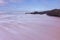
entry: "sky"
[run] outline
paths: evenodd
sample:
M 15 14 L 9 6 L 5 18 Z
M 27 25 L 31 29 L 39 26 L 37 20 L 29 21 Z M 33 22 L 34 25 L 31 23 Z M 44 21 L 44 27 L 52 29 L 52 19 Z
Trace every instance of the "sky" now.
M 17 12 L 22 12 L 35 11 L 43 11 L 53 9 L 60 8 L 60 0 L 0 0 L 0 13 L 4 12 L 2 11 L 7 12 L 14 12 L 19 11 Z

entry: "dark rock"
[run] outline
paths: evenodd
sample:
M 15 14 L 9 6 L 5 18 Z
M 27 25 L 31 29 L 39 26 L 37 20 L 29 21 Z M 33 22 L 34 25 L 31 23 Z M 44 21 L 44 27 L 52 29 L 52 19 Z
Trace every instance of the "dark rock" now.
M 36 11 L 31 13 L 29 14 L 38 14 L 40 13 Z
M 41 14 L 46 14 L 50 16 L 55 16 L 60 17 L 60 9 L 55 9 L 46 11 L 39 12 L 37 11 L 29 13 L 30 14 L 38 14 L 43 15 Z
M 53 10 L 52 10 L 48 12 L 47 11 L 47 15 L 51 16 L 55 16 L 60 17 L 60 9 L 55 9 Z
M 36 11 L 29 14 L 40 14 L 41 15 L 46 13 L 42 12 L 38 12 Z

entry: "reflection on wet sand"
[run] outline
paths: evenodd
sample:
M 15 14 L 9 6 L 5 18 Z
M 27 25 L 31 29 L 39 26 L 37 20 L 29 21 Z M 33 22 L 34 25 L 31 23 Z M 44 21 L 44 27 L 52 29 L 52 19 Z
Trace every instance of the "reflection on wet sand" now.
M 56 17 L 50 17 L 45 15 L 39 16 L 41 15 L 2 15 L 0 18 L 0 40 L 60 40 L 60 18 Z

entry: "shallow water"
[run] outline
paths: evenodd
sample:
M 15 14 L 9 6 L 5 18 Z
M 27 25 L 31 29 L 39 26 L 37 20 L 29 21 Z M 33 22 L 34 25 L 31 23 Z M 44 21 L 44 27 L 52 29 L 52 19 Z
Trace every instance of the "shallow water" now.
M 52 17 L 45 15 L 38 15 L 24 14 L 7 14 L 9 15 L 5 14 L 1 14 L 3 15 L 0 15 L 0 40 L 60 40 L 60 18 L 58 17 Z

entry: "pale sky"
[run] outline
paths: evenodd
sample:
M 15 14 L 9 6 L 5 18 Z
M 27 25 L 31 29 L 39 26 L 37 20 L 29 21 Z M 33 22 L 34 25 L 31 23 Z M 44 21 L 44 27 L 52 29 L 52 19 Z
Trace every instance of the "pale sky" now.
M 0 0 L 0 11 L 10 11 L 8 12 L 15 11 L 40 11 L 47 10 L 51 9 L 60 8 L 60 0 Z

